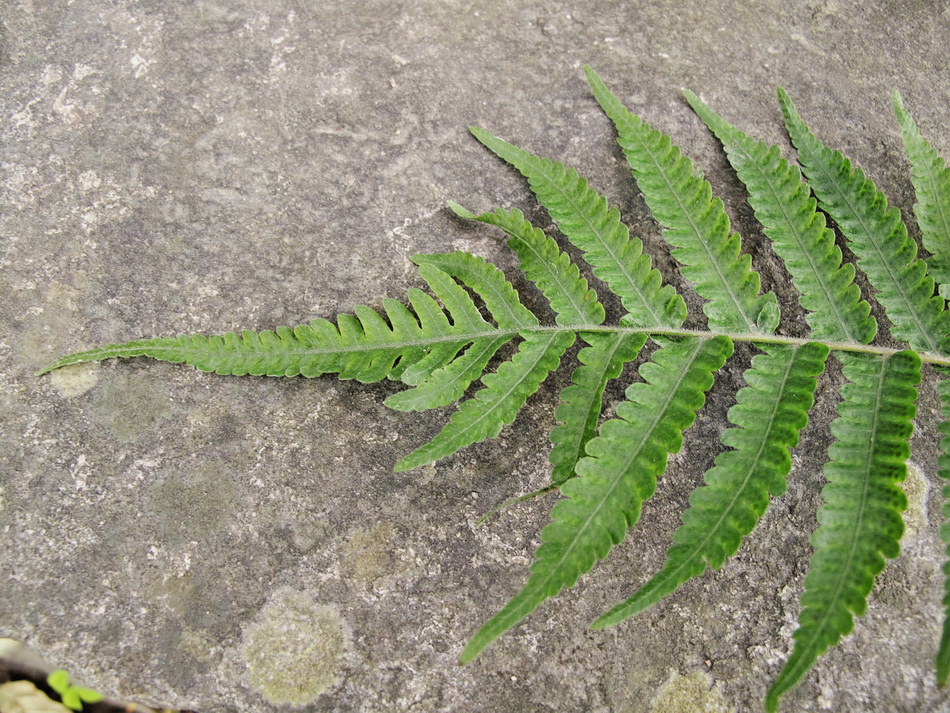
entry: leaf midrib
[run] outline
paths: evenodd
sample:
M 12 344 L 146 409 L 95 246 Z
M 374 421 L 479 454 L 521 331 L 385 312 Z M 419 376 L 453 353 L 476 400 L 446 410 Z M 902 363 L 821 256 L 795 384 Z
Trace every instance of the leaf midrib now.
M 447 342 L 471 342 L 481 339 L 501 337 L 511 339 L 520 334 L 550 332 L 583 334 L 596 333 L 643 335 L 650 337 L 689 337 L 710 338 L 724 335 L 735 342 L 797 346 L 813 343 L 824 345 L 829 351 L 871 354 L 887 357 L 904 350 L 865 344 L 859 342 L 801 338 L 773 334 L 720 332 L 683 329 L 610 326 L 592 324 L 588 325 L 541 325 L 525 328 L 447 334 L 424 339 L 402 340 L 373 345 L 348 345 L 334 348 L 318 349 L 312 348 L 288 350 L 263 349 L 259 350 L 226 347 L 210 350 L 199 350 L 190 345 L 147 343 L 123 344 L 78 352 L 46 365 L 37 374 L 43 374 L 54 369 L 74 364 L 113 358 L 145 356 L 155 352 L 174 353 L 184 357 L 188 355 L 223 358 L 229 356 L 252 358 L 257 357 L 295 358 L 427 347 Z M 917 352 L 923 363 L 950 368 L 950 356 L 937 352 Z M 172 341 L 176 337 L 157 338 Z

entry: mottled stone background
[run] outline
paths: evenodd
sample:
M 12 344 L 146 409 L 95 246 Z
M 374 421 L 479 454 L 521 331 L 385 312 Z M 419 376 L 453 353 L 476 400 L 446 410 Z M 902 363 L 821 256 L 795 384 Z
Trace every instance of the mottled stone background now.
M 472 123 L 575 166 L 618 206 L 676 285 L 681 285 L 614 144 L 613 130 L 586 89 L 581 65 L 592 64 L 624 101 L 680 143 L 721 193 L 767 284 L 787 295 L 784 275 L 760 249 L 761 235 L 716 143 L 682 101 L 679 89 L 689 87 L 742 129 L 787 148 L 774 88 L 787 87 L 816 133 L 854 158 L 905 213 L 914 200 L 889 101 L 899 87 L 925 134 L 948 156 L 950 17 L 944 3 L 915 0 L 731 0 L 618 2 L 223 0 L 8 0 L 1 4 L 0 69 L 0 270 L 0 633 L 27 642 L 86 685 L 113 696 L 213 713 L 275 710 L 284 703 L 305 704 L 308 711 L 753 711 L 790 648 L 838 380 L 825 378 L 815 419 L 797 452 L 790 486 L 738 557 L 635 620 L 608 631 L 589 632 L 585 625 L 658 568 L 687 496 L 715 455 L 713 446 L 739 379 L 739 366 L 725 370 L 704 413 L 630 539 L 573 590 L 544 606 L 468 667 L 455 663 L 465 639 L 521 586 L 552 500 L 531 500 L 475 528 L 475 520 L 501 500 L 542 486 L 548 476 L 545 443 L 561 373 L 502 436 L 433 466 L 396 476 L 393 462 L 435 434 L 448 414 L 402 415 L 381 405 L 395 387 L 320 380 L 215 377 L 184 367 L 139 361 L 77 367 L 37 379 L 35 370 L 68 351 L 140 337 L 294 324 L 394 297 L 421 281 L 407 259 L 414 252 L 466 249 L 496 261 L 523 287 L 496 232 L 454 219 L 444 207 L 450 198 L 477 210 L 516 205 L 546 225 L 521 179 L 478 145 L 465 130 Z M 948 711 L 948 697 L 935 688 L 931 663 L 939 637 L 941 590 L 932 383 L 924 388 L 909 491 L 911 505 L 904 557 L 887 568 L 855 633 L 821 662 L 786 700 L 786 711 Z M 783 328 L 802 333 L 794 310 Z

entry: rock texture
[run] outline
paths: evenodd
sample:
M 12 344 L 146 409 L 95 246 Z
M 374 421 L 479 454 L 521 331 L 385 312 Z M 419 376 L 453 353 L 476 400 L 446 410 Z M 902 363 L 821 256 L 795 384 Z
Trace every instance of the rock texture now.
M 465 639 L 521 585 L 551 500 L 531 500 L 475 529 L 475 520 L 498 502 L 546 483 L 545 445 L 554 405 L 547 387 L 502 436 L 432 467 L 394 475 L 393 462 L 435 433 L 447 414 L 404 415 L 381 405 L 392 385 L 215 377 L 184 367 L 141 362 L 80 366 L 37 379 L 35 369 L 68 351 L 137 337 L 294 324 L 403 294 L 419 281 L 407 258 L 415 252 L 466 249 L 511 267 L 497 234 L 453 219 L 443 206 L 451 198 L 477 210 L 512 204 L 544 222 L 519 177 L 488 155 L 465 131 L 473 123 L 576 167 L 614 202 L 650 247 L 659 236 L 615 148 L 612 129 L 588 93 L 580 66 L 592 64 L 625 102 L 680 143 L 717 187 L 771 288 L 786 281 L 758 248 L 759 232 L 716 143 L 679 97 L 686 86 L 744 129 L 787 147 L 773 90 L 787 87 L 817 134 L 858 161 L 905 213 L 914 201 L 888 99 L 895 86 L 942 154 L 950 155 L 946 122 L 950 15 L 942 3 L 894 0 L 561 2 L 427 0 L 168 2 L 161 0 L 25 1 L 0 10 L 0 288 L 0 634 L 21 639 L 89 686 L 111 696 L 214 713 L 282 710 L 288 702 L 312 711 L 547 711 L 754 710 L 789 649 L 818 494 L 836 377 L 829 376 L 812 426 L 804 435 L 789 488 L 736 559 L 635 620 L 612 630 L 590 633 L 585 625 L 658 568 L 689 491 L 708 464 L 739 371 L 728 370 L 630 540 L 575 589 L 546 605 L 469 667 L 455 663 Z M 856 631 L 787 698 L 785 710 L 937 711 L 950 705 L 933 681 L 941 592 L 932 385 L 921 400 L 906 554 L 887 568 Z

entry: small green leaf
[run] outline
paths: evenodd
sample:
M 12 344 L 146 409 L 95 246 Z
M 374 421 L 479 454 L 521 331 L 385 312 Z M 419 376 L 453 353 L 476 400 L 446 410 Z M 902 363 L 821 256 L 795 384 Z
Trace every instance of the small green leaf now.
M 47 683 L 60 697 L 63 705 L 74 711 L 81 711 L 84 703 L 96 703 L 103 700 L 103 695 L 92 689 L 70 685 L 68 672 L 60 669 L 52 672 L 47 676 Z
M 457 215 L 462 218 L 469 219 L 476 219 L 476 215 L 456 202 L 452 201 L 448 201 L 447 204 L 450 209 Z
M 81 711 L 83 706 L 81 698 L 78 692 L 75 688 L 70 687 L 62 693 L 61 698 L 63 704 L 67 707 L 74 711 Z
M 423 270 L 425 265 L 430 265 L 459 280 L 467 287 L 480 296 L 500 328 L 511 329 L 534 326 L 538 325 L 538 319 L 521 304 L 517 293 L 500 270 L 480 257 L 461 252 L 440 254 L 426 254 L 414 255 L 411 260 Z
M 52 671 L 48 676 L 46 680 L 48 685 L 57 693 L 61 695 L 69 688 L 69 675 L 67 671 L 62 669 Z
M 582 364 L 572 374 L 571 384 L 562 391 L 560 404 L 555 413 L 558 424 L 552 429 L 550 437 L 553 447 L 548 458 L 554 467 L 551 476 L 553 484 L 559 485 L 574 476 L 577 463 L 584 457 L 587 445 L 594 436 L 602 409 L 602 395 L 608 381 L 618 378 L 624 365 L 637 357 L 646 340 L 645 335 L 616 335 L 583 333 L 583 337 L 590 346 L 581 349 L 578 357 Z
M 548 300 L 556 313 L 555 323 L 566 326 L 583 325 L 600 325 L 604 320 L 605 312 L 594 291 L 589 288 L 587 280 L 582 277 L 578 268 L 566 253 L 560 250 L 556 242 L 526 220 L 521 212 L 516 210 L 508 211 L 498 209 L 491 213 L 485 213 L 475 218 L 479 221 L 499 227 L 510 236 L 508 246 L 518 255 L 521 268 L 529 279 L 534 282 Z
M 446 406 L 460 399 L 471 383 L 478 379 L 493 356 L 510 339 L 506 336 L 500 338 L 476 340 L 469 345 L 463 356 L 453 357 L 451 361 L 438 369 L 416 386 L 392 395 L 385 400 L 385 405 L 396 410 L 407 411 L 421 411 Z
M 921 233 L 923 245 L 932 254 L 927 260 L 928 271 L 940 285 L 940 294 L 946 299 L 950 293 L 950 169 L 946 162 L 922 136 L 910 113 L 905 107 L 899 93 L 895 91 L 893 95 L 893 107 L 901 128 L 905 149 L 912 168 L 911 176 L 917 200 L 914 210 Z
M 84 703 L 96 703 L 101 701 L 105 698 L 102 694 L 94 690 L 82 687 L 74 687 L 71 688 L 75 691 Z

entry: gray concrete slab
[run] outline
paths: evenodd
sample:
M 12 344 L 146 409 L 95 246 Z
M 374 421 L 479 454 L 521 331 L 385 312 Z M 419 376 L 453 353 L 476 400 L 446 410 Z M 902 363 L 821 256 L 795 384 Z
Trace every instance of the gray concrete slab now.
M 729 369 L 632 537 L 577 588 L 543 607 L 470 666 L 455 661 L 467 637 L 521 586 L 551 500 L 532 500 L 476 529 L 475 519 L 502 500 L 546 483 L 545 442 L 559 377 L 497 441 L 476 446 L 434 467 L 396 475 L 394 461 L 436 433 L 447 414 L 405 415 L 382 406 L 394 386 L 208 376 L 185 367 L 137 361 L 78 367 L 37 379 L 33 372 L 55 356 L 102 343 L 148 336 L 291 325 L 402 295 L 420 280 L 406 258 L 416 252 L 466 249 L 512 267 L 497 234 L 456 221 L 443 206 L 452 198 L 474 209 L 514 205 L 543 220 L 521 179 L 485 152 L 465 131 L 473 123 L 575 166 L 612 200 L 651 246 L 658 236 L 615 148 L 612 130 L 588 93 L 580 66 L 592 64 L 625 102 L 680 143 L 721 192 L 752 253 L 761 236 L 715 142 L 679 97 L 686 86 L 755 136 L 787 146 L 774 91 L 786 87 L 818 134 L 856 159 L 906 213 L 914 201 L 888 94 L 898 87 L 928 137 L 948 156 L 948 13 L 943 3 L 878 0 L 650 2 L 402 2 L 85 0 L 25 1 L 0 7 L 0 167 L 2 171 L 0 360 L 0 635 L 17 637 L 108 696 L 213 712 L 274 710 L 292 703 L 311 711 L 545 711 L 754 710 L 790 648 L 836 383 L 829 376 L 813 426 L 804 435 L 790 487 L 737 558 L 639 618 L 614 629 L 590 633 L 585 625 L 658 568 L 687 495 L 709 462 L 739 371 Z M 857 629 L 788 696 L 784 710 L 938 711 L 950 706 L 931 673 L 942 612 L 932 386 L 924 387 L 904 557 L 887 568 Z M 783 281 L 762 258 L 768 285 Z

